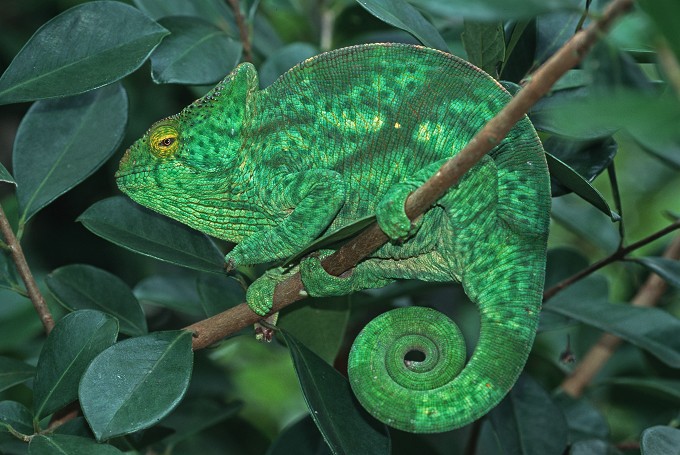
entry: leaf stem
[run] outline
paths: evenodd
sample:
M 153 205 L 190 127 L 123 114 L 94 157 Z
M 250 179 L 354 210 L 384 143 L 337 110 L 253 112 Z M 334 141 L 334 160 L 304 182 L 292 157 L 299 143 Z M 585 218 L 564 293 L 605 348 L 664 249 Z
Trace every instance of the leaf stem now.
M 629 253 L 658 239 L 675 230 L 680 229 L 680 220 L 677 220 L 664 228 L 638 241 L 633 243 L 626 247 L 620 247 L 612 254 L 592 264 L 588 267 L 563 280 L 544 292 L 543 297 L 543 301 L 545 302 L 564 289 L 600 269 L 612 263 L 620 260 L 624 260 Z
M 231 7 L 239 30 L 241 42 L 243 47 L 243 52 L 244 60 L 248 62 L 252 62 L 252 50 L 248 31 L 243 14 L 242 14 L 240 9 L 239 0 L 228 0 Z
M 522 90 L 493 118 L 483 127 L 459 153 L 449 160 L 424 184 L 410 195 L 404 207 L 411 220 L 422 214 L 486 154 L 506 136 L 515 123 L 519 121 L 538 100 L 547 94 L 556 81 L 580 62 L 593 45 L 610 27 L 615 20 L 633 7 L 633 0 L 613 0 L 601 17 L 577 33 L 541 66 Z M 193 332 L 193 348 L 198 349 L 206 347 L 230 334 L 258 321 L 260 317 L 251 311 L 245 303 L 185 328 Z M 351 240 L 333 254 L 323 259 L 322 264 L 328 273 L 337 276 L 354 267 L 358 262 L 385 243 L 388 239 L 375 222 L 361 234 Z M 271 313 L 278 311 L 296 301 L 307 297 L 298 272 L 276 286 Z
M 1 205 L 0 208 L 0 230 L 10 251 L 18 272 L 24 283 L 29 297 L 44 326 L 46 333 L 49 333 L 53 328 L 55 323 L 50 311 L 40 291 L 28 265 L 21 246 L 14 233 Z

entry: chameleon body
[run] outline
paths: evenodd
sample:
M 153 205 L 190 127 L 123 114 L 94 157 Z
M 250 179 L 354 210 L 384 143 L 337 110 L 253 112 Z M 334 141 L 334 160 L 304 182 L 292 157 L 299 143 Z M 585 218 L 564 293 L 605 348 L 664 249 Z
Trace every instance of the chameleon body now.
M 529 120 L 525 119 L 412 226 L 403 209 L 408 194 L 434 174 L 445 160 L 456 154 L 511 97 L 495 80 L 469 63 L 443 52 L 411 45 L 377 44 L 338 49 L 304 61 L 261 91 L 253 65 L 243 63 L 205 96 L 175 115 L 157 123 L 125 153 L 116 177 L 120 188 L 136 201 L 210 235 L 238 243 L 226 258 L 230 266 L 275 262 L 297 254 L 316 238 L 371 214 L 392 240 L 341 278 L 330 276 L 321 268 L 318 257 L 304 258 L 298 267 L 307 292 L 313 296 L 340 295 L 367 288 L 383 286 L 397 279 L 459 282 L 480 311 L 481 326 L 478 344 L 467 364 L 458 328 L 446 317 L 432 309 L 413 307 L 391 311 L 369 323 L 351 350 L 349 372 L 352 387 L 362 404 L 376 417 L 394 427 L 413 432 L 436 432 L 461 427 L 485 414 L 505 396 L 521 372 L 534 339 L 541 302 L 550 201 L 548 175 L 542 147 Z M 270 311 L 274 285 L 291 272 L 273 268 L 249 287 L 246 300 L 252 309 L 262 316 Z M 404 361 L 405 354 L 414 350 L 425 353 L 423 361 Z

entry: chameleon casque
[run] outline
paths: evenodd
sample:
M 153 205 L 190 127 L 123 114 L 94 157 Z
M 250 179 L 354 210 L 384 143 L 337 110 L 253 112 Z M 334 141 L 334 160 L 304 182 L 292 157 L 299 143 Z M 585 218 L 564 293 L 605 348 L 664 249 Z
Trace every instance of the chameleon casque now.
M 463 426 L 486 414 L 507 394 L 522 370 L 534 340 L 541 305 L 550 204 L 548 172 L 541 143 L 527 117 L 413 225 L 403 213 L 407 196 L 469 142 L 473 135 L 509 101 L 510 95 L 491 77 L 469 63 L 443 52 L 418 46 L 395 44 L 369 44 L 340 49 L 310 58 L 292 69 L 262 91 L 253 65 L 242 63 L 209 93 L 180 112 L 157 123 L 125 153 L 116 176 L 119 187 L 135 201 L 212 236 L 238 243 L 226 257 L 229 266 L 279 262 L 298 253 L 318 237 L 375 213 L 380 226 L 392 240 L 340 278 L 325 273 L 317 257 L 306 257 L 292 270 L 274 268 L 253 283 L 247 291 L 247 304 L 260 316 L 270 312 L 274 285 L 299 268 L 304 286 L 310 296 L 341 295 L 368 288 L 382 287 L 398 279 L 459 282 L 480 311 L 480 337 L 468 363 L 460 329 L 444 315 L 427 307 L 408 307 L 390 311 L 371 321 L 357 339 L 350 353 L 349 374 L 352 388 L 362 405 L 387 425 L 411 432 L 440 432 Z M 405 354 L 414 350 L 424 353 L 423 361 L 405 361 Z

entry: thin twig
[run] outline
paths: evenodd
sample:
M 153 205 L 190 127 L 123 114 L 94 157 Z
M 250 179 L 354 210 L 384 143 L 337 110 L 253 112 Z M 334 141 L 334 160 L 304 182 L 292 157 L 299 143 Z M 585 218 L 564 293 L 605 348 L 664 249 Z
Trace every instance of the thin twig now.
M 583 391 L 621 344 L 623 339 L 608 333 L 604 333 L 599 340 L 587 353 L 580 362 L 561 384 L 561 389 L 569 395 L 576 398 L 582 395 Z M 667 282 L 652 272 L 631 302 L 632 306 L 641 307 L 654 307 L 667 288 Z M 680 236 L 675 238 L 662 257 L 669 259 L 680 259 Z
M 237 25 L 240 34 L 240 38 L 243 48 L 243 54 L 244 60 L 248 62 L 252 62 L 252 50 L 247 26 L 244 19 L 243 15 L 241 12 L 239 2 L 238 0 L 228 0 L 233 12 Z
M 1 206 L 0 207 L 0 230 L 8 246 L 18 272 L 24 283 L 29 297 L 35 308 L 41 320 L 47 334 L 53 329 L 55 323 L 50 311 L 40 291 L 27 263 L 21 247 Z
M 634 0 L 613 0 L 599 19 L 575 35 L 540 67 L 522 90 L 492 119 L 483 127 L 459 153 L 449 160 L 424 184 L 410 195 L 404 207 L 411 220 L 422 214 L 486 154 L 504 138 L 512 128 L 540 98 L 547 94 L 556 81 L 570 69 L 577 65 L 602 34 L 609 29 L 614 20 L 631 9 Z M 194 332 L 193 349 L 203 348 L 261 319 L 245 305 L 245 303 L 185 328 Z M 389 238 L 374 224 L 360 235 L 354 238 L 333 254 L 321 260 L 323 267 L 331 274 L 337 276 L 355 266 L 358 262 L 384 244 Z M 277 285 L 274 295 L 272 313 L 306 296 L 299 272 Z
M 588 267 L 565 279 L 544 292 L 543 297 L 544 302 L 550 299 L 556 294 L 569 286 L 593 273 L 598 270 L 614 262 L 625 259 L 628 254 L 658 239 L 675 230 L 680 229 L 680 220 L 677 220 L 664 228 L 644 238 L 625 247 L 620 248 L 610 255 L 594 263 Z

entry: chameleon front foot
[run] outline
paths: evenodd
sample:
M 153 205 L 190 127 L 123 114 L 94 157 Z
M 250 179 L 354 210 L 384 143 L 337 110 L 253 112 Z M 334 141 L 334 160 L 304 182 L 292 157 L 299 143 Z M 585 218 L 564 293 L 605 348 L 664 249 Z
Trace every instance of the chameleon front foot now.
M 376 209 L 377 222 L 385 234 L 392 240 L 403 240 L 413 235 L 417 230 L 416 226 L 407 216 L 404 208 L 406 200 L 414 188 L 410 185 L 406 184 L 397 184 L 390 188 L 388 192 L 379 203 Z

